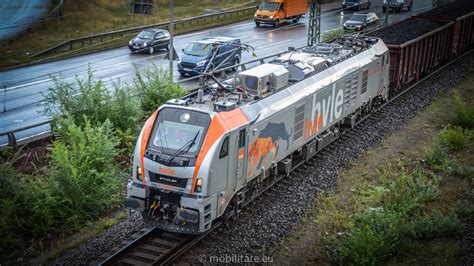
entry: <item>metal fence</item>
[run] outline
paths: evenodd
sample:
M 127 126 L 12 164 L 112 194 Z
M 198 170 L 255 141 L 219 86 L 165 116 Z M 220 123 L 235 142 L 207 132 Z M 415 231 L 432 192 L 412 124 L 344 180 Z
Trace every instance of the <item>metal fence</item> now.
M 86 36 L 65 41 L 47 49 L 34 54 L 31 57 L 33 58 L 53 53 L 62 49 L 66 49 L 73 50 L 74 46 L 79 45 L 83 47 L 99 42 L 109 41 L 113 39 L 123 37 L 150 28 L 164 28 L 168 29 L 169 25 L 169 22 L 163 22 L 161 23 L 153 24 L 108 32 Z M 177 20 L 174 23 L 175 27 L 180 26 L 182 27 L 187 26 L 191 26 L 195 24 L 205 23 L 228 17 L 243 15 L 255 11 L 255 6 L 243 8 L 234 9 L 193 17 Z

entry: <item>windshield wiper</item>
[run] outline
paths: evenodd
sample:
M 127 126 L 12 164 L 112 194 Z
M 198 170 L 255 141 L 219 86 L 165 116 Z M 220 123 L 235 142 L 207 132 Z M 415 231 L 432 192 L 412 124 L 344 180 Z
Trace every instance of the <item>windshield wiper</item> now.
M 182 153 L 186 153 L 189 151 L 192 146 L 194 146 L 196 140 L 200 132 L 200 129 L 196 134 L 192 140 L 190 140 L 177 150 L 168 160 L 168 162 L 171 162 L 174 158 Z

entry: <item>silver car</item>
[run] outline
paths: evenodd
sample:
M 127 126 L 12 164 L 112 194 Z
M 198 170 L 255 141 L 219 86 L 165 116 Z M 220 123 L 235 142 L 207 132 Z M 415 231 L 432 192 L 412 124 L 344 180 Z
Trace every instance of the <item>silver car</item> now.
M 344 30 L 354 30 L 358 31 L 363 30 L 366 28 L 377 26 L 379 22 L 379 18 L 377 16 L 374 12 L 369 12 L 367 13 L 354 13 L 350 19 L 346 21 L 343 25 Z

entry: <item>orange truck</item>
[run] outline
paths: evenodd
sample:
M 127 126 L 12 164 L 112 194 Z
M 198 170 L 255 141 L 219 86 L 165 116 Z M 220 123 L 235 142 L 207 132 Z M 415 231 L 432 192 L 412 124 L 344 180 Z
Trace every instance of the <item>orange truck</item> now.
M 295 23 L 307 12 L 308 6 L 308 0 L 264 0 L 258 6 L 254 16 L 254 20 L 257 27 L 263 24 L 267 24 L 271 25 L 276 29 L 279 25 L 279 24 L 287 20 L 291 20 Z

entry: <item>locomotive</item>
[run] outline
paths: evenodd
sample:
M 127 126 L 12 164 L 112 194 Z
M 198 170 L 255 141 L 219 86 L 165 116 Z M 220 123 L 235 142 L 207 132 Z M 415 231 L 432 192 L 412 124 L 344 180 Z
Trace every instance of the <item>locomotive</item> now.
M 310 159 L 340 134 L 343 129 L 353 127 L 360 117 L 389 98 L 389 50 L 381 39 L 356 35 L 336 38 L 330 42 L 300 49 L 292 49 L 272 61 L 236 74 L 233 78 L 198 90 L 180 99 L 172 99 L 155 111 L 146 122 L 139 136 L 132 161 L 133 165 L 132 175 L 127 186 L 126 207 L 140 212 L 145 220 L 152 221 L 155 226 L 168 231 L 190 234 L 198 234 L 209 230 L 216 220 L 237 212 L 262 189 L 264 183 L 277 175 L 287 175 L 300 163 Z

